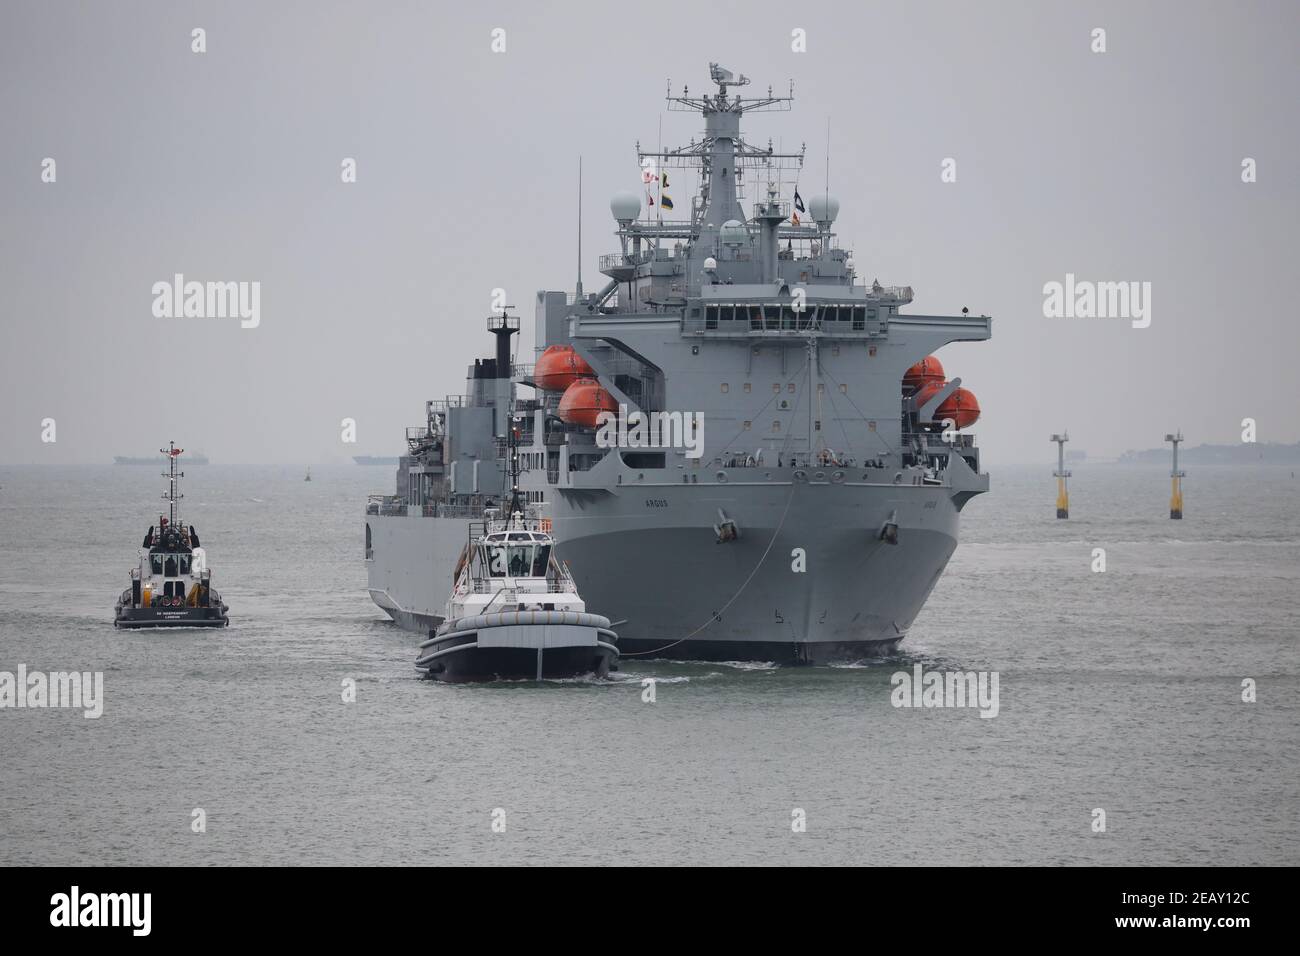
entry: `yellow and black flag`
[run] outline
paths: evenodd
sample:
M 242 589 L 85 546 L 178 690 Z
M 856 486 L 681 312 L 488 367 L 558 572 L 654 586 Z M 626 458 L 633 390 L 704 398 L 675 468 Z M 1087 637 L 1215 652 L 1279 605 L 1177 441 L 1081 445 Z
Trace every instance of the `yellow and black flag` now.
M 661 182 L 660 205 L 661 209 L 666 209 L 670 210 L 674 208 L 672 199 L 667 193 L 662 191 L 669 186 L 668 176 L 665 170 L 661 175 Z

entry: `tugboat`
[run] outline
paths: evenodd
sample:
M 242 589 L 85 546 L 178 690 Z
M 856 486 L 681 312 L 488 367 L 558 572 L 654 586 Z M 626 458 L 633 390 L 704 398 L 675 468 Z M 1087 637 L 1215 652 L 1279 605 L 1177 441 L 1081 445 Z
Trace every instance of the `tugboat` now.
M 131 586 L 120 595 L 115 608 L 114 626 L 122 628 L 171 627 L 228 627 L 228 607 L 211 584 L 211 573 L 206 564 L 206 555 L 193 524 L 186 528 L 180 519 L 178 482 L 185 474 L 176 470 L 176 461 L 183 451 L 170 442 L 168 448 L 160 450 L 169 462 L 169 471 L 163 474 L 170 484 L 162 497 L 169 502 L 169 515 L 159 517 L 158 524 L 149 528 L 141 546 L 139 565 L 130 571 Z
M 449 682 L 483 681 L 500 678 L 535 679 L 572 677 L 589 673 L 605 679 L 618 656 L 617 637 L 608 618 L 588 612 L 568 568 L 555 558 L 549 519 L 526 514 L 518 486 L 518 456 L 513 447 L 514 428 L 511 424 L 511 471 L 516 483 L 507 517 L 489 508 L 483 521 L 470 521 L 467 541 L 455 573 L 455 584 L 445 609 L 444 620 L 421 644 L 415 666 L 431 678 Z

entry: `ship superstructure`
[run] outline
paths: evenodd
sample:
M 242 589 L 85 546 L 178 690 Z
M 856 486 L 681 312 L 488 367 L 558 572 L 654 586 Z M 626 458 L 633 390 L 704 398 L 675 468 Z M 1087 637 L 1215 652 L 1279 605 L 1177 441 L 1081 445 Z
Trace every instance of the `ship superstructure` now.
M 790 109 L 793 95 L 742 96 L 733 91 L 750 80 L 711 63 L 714 92 L 669 94 L 669 108 L 692 111 L 703 118 L 702 138 L 676 150 L 637 150 L 645 193 L 620 194 L 610 202 L 620 249 L 598 260 L 607 282 L 598 292 L 539 291 L 535 305 L 536 363 L 514 367 L 508 352 L 514 317 L 497 317 L 498 356 L 472 366 L 465 398 L 429 404 L 426 425 L 409 432 L 395 496 L 372 499 L 367 510 L 367 559 L 372 597 L 404 626 L 424 633 L 441 622 L 441 602 L 472 521 L 503 488 L 505 429 L 517 429 L 523 493 L 541 515 L 585 599 L 618 623 L 621 656 L 809 663 L 862 657 L 890 648 L 904 637 L 956 548 L 961 508 L 989 487 L 970 428 L 980 414 L 974 396 L 930 354 L 949 343 L 990 338 L 988 316 L 911 314 L 912 288 L 865 283 L 851 253 L 836 243 L 837 200 L 823 188 L 799 192 L 805 152 L 783 153 L 744 140 L 740 121 L 749 112 Z M 696 189 L 679 215 L 673 199 L 694 177 Z
M 499 509 L 508 501 L 511 487 L 505 452 L 515 397 L 513 378 L 519 371 L 513 364 L 511 341 L 519 328 L 519 320 L 505 309 L 486 322 L 497 343 L 494 356 L 477 360 L 468 368 L 465 393 L 426 402 L 424 424 L 406 428 L 406 453 L 398 459 L 395 494 L 370 496 L 366 507 L 365 550 L 369 592 L 375 603 L 406 629 L 426 635 L 444 620 L 446 597 L 472 521 L 482 521 L 489 510 Z
M 894 645 L 905 634 L 956 547 L 960 509 L 989 485 L 968 427 L 979 415 L 972 395 L 929 354 L 947 343 L 989 339 L 992 321 L 986 316 L 908 314 L 913 289 L 863 283 L 851 254 L 835 244 L 838 202 L 821 189 L 804 204 L 796 180 L 805 156 L 751 145 L 741 135 L 741 118 L 753 111 L 789 108 L 793 96 L 744 97 L 732 91 L 750 81 L 711 63 L 712 93 L 669 95 L 670 108 L 694 111 L 704 119 L 703 137 L 678 150 L 637 152 L 649 192 L 616 196 L 611 203 L 621 249 L 599 259 L 607 284 L 595 293 L 539 292 L 536 305 L 538 407 L 523 425 L 524 487 L 543 494 L 557 545 L 588 600 L 620 624 L 623 656 L 814 662 L 862 655 Z M 676 219 L 662 196 L 695 175 L 699 186 L 686 214 Z

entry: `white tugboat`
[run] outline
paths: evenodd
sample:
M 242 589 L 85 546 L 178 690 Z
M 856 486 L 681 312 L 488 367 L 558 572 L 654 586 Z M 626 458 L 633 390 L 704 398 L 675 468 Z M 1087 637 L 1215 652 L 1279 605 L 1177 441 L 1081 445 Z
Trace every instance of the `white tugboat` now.
M 606 678 L 618 656 L 617 637 L 608 618 L 588 612 L 567 567 L 556 559 L 548 519 L 528 515 L 516 487 L 507 518 L 488 511 L 484 521 L 470 523 L 467 542 L 455 574 L 455 584 L 444 613 L 444 621 L 422 642 L 415 666 L 433 678 L 452 683 L 503 678 L 538 679 L 571 677 L 589 673 Z M 512 448 L 512 470 L 517 483 L 517 456 Z
M 162 497 L 169 502 L 169 515 L 159 517 L 158 524 L 149 528 L 141 547 L 139 565 L 131 570 L 131 586 L 120 595 L 115 608 L 114 626 L 124 628 L 169 627 L 222 627 L 228 625 L 227 606 L 211 584 L 211 574 L 206 565 L 206 554 L 192 525 L 187 529 L 180 519 L 178 482 L 185 474 L 176 470 L 176 460 L 183 452 L 172 442 L 162 452 L 169 462 L 169 471 L 163 474 L 170 484 Z

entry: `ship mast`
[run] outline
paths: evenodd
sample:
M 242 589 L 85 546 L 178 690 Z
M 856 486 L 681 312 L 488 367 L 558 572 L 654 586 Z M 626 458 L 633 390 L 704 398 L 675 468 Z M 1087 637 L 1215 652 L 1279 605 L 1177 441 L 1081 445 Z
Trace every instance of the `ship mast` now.
M 811 330 L 808 338 L 809 384 L 808 417 L 808 466 L 812 467 L 815 463 L 816 453 L 821 450 L 820 419 L 820 407 L 821 399 L 819 386 L 818 349 L 818 336 Z
M 163 473 L 163 477 L 169 480 L 168 489 L 161 497 L 169 502 L 169 525 L 174 528 L 178 526 L 179 514 L 178 502 L 184 496 L 178 490 L 178 480 L 184 476 L 184 472 L 178 472 L 176 468 L 177 459 L 184 449 L 176 449 L 175 442 L 171 441 L 168 448 L 163 448 L 159 451 L 168 458 L 169 466 L 169 472 Z
M 515 513 L 523 514 L 519 481 L 520 471 L 518 445 L 518 431 L 517 420 L 513 415 L 508 418 L 508 434 L 507 441 L 509 474 L 511 481 L 511 498 L 507 517 L 509 521 Z

